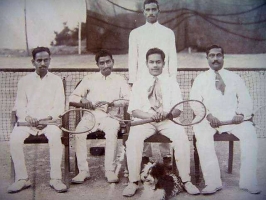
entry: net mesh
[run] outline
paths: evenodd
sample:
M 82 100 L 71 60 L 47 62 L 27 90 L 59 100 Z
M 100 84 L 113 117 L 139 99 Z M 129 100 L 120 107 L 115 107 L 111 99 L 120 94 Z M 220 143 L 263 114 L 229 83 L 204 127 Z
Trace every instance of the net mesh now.
M 20 78 L 34 70 L 26 69 L 10 69 L 6 70 L 2 69 L 0 72 L 0 80 L 1 84 L 0 93 L 1 93 L 0 100 L 1 109 L 0 122 L 0 141 L 8 141 L 12 128 L 10 121 L 11 117 L 11 112 L 14 106 L 16 96 L 17 88 L 17 84 Z M 243 78 L 253 100 L 254 110 L 266 104 L 266 69 L 252 69 L 254 70 L 246 69 L 230 69 L 233 70 Z M 69 109 L 68 102 L 68 98 L 75 87 L 80 80 L 85 76 L 96 72 L 96 69 L 85 69 L 81 70 L 77 69 L 51 69 L 51 71 L 62 78 L 66 79 L 66 109 Z M 207 69 L 179 69 L 178 71 L 177 78 L 183 95 L 183 99 L 189 99 L 189 92 L 193 82 L 197 75 Z M 127 80 L 128 78 L 128 73 L 127 69 L 115 69 L 114 73 L 119 74 Z M 257 129 L 257 134 L 259 138 L 265 138 L 266 136 L 265 131 Z M 191 127 L 185 127 L 185 128 L 190 139 L 192 138 L 193 132 Z M 74 126 L 75 122 L 74 115 L 70 119 L 70 126 Z M 260 120 L 263 122 L 266 122 L 266 118 L 265 113 Z

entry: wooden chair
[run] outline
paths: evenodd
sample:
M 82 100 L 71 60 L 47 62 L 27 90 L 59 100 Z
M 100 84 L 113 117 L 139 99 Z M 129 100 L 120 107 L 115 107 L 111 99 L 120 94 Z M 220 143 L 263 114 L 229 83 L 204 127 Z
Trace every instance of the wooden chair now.
M 63 180 L 69 189 L 70 181 L 69 183 L 70 171 L 70 167 L 69 148 L 69 133 L 62 131 L 62 135 L 61 139 L 62 143 L 64 146 L 64 171 Z M 33 144 L 48 143 L 48 139 L 46 138 L 44 134 L 40 135 L 35 135 L 37 136 L 31 135 L 25 139 L 24 144 Z M 16 111 L 12 111 L 11 114 L 11 128 L 13 129 L 17 121 Z M 11 159 L 11 177 L 14 181 L 15 178 L 15 175 L 14 166 L 12 158 Z M 68 128 L 68 116 L 64 116 L 64 117 L 62 120 L 62 126 L 66 128 Z M 65 89 L 66 84 L 65 79 L 63 79 L 63 84 Z
M 152 143 L 172 143 L 172 141 L 170 139 L 163 135 L 156 133 L 155 134 L 144 140 L 144 144 L 145 142 Z M 172 159 L 171 157 L 172 163 L 172 171 L 175 173 L 177 173 L 177 168 L 175 160 L 174 151 L 174 149 L 172 149 Z M 127 127 L 127 133 L 123 135 L 123 145 L 126 146 L 126 144 L 125 144 L 129 136 L 129 129 L 131 128 Z
M 234 141 L 239 141 L 239 139 L 235 136 L 226 132 L 220 134 L 217 132 L 214 136 L 214 141 L 228 141 L 229 143 L 229 149 L 228 166 L 228 173 L 230 174 L 232 173 L 233 159 L 233 155 Z M 196 145 L 196 138 L 194 134 L 193 136 L 194 156 L 195 168 L 195 175 L 196 183 L 198 184 L 200 181 L 200 164 L 199 157 Z
M 69 134 L 65 132 L 62 132 L 62 136 L 61 139 L 62 143 L 64 146 L 64 181 L 68 188 L 69 186 L 70 169 L 69 154 Z M 37 136 L 31 135 L 25 139 L 24 144 L 33 144 L 48 143 L 48 139 L 46 138 L 44 134 L 40 135 L 35 135 Z M 11 123 L 12 127 L 14 127 L 17 121 L 16 112 L 14 111 L 12 111 L 11 116 Z M 13 180 L 15 179 L 15 175 L 14 166 L 12 158 L 11 159 L 11 176 Z M 64 119 L 63 120 L 63 127 L 66 127 L 66 122 L 67 122 L 66 118 Z
M 87 136 L 87 140 L 98 139 L 105 139 L 105 133 L 102 131 L 98 131 L 90 133 Z M 123 139 L 123 135 L 125 134 L 126 130 L 126 125 L 124 124 L 120 124 L 120 130 L 118 132 L 118 139 Z M 76 127 L 80 121 L 82 117 L 82 113 L 78 112 L 77 112 L 75 117 L 75 121 L 74 126 Z M 128 119 L 127 110 L 127 106 L 126 106 L 124 107 L 123 108 L 123 117 L 124 119 Z M 77 162 L 77 158 L 75 153 L 75 174 L 76 176 L 79 172 Z M 69 106 L 76 107 L 74 103 L 73 105 L 70 101 Z

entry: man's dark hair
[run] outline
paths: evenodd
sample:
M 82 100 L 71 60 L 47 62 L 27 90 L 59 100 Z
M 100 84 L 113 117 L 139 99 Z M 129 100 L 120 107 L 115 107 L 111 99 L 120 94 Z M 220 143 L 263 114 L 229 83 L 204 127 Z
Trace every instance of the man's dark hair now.
M 208 56 L 209 53 L 211 49 L 217 48 L 221 49 L 221 52 L 224 56 L 224 51 L 222 47 L 218 45 L 214 44 L 206 48 L 206 55 Z
M 95 56 L 95 60 L 97 64 L 98 62 L 100 57 L 103 57 L 110 56 L 111 59 L 113 59 L 113 57 L 111 53 L 107 50 L 101 49 L 103 50 L 100 50 Z
M 37 53 L 41 52 L 45 52 L 44 51 L 48 53 L 50 57 L 51 54 L 49 48 L 45 47 L 36 47 L 38 48 L 34 48 L 32 52 L 33 59 L 35 59 Z
M 157 8 L 159 9 L 159 4 L 157 0 L 145 0 L 143 6 L 144 10 L 145 9 L 145 5 L 148 4 L 153 3 L 157 4 Z
M 146 59 L 148 62 L 148 57 L 153 54 L 160 54 L 163 61 L 164 63 L 165 58 L 165 54 L 161 49 L 155 48 L 151 48 L 153 49 L 149 49 L 146 54 Z

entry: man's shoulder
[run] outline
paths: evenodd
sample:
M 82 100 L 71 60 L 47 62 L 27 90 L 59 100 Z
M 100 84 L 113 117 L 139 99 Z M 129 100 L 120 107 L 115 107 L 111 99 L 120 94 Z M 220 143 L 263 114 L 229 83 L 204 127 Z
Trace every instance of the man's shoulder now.
M 162 28 L 161 29 L 170 33 L 174 33 L 173 30 L 159 23 L 158 22 L 158 27 Z
M 141 32 L 145 27 L 145 25 L 146 24 L 142 25 L 134 29 L 130 32 L 130 35 L 134 34 L 132 35 L 139 33 L 137 32 Z

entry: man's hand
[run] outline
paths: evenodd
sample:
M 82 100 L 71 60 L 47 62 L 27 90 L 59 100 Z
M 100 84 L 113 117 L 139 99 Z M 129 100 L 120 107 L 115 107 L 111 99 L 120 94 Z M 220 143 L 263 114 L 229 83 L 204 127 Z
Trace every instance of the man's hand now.
M 31 126 L 34 127 L 38 126 L 39 122 L 37 118 L 34 118 L 30 116 L 27 116 L 25 119 L 26 122 L 30 123 Z
M 157 112 L 151 117 L 156 123 L 157 121 L 157 123 L 162 121 L 166 119 L 167 115 L 167 113 L 165 112 Z
M 209 121 L 212 128 L 216 128 L 220 126 L 221 124 L 220 120 L 215 117 L 211 114 L 208 114 L 207 117 L 208 122 Z
M 85 98 L 82 98 L 80 102 L 83 104 L 85 109 L 90 109 L 94 110 L 94 106 L 93 106 L 92 102 Z
M 97 101 L 95 105 L 93 106 L 96 107 L 100 107 L 104 105 L 109 104 L 109 102 L 105 101 Z
M 242 115 L 235 115 L 232 120 L 232 123 L 235 124 L 239 124 L 243 122 L 244 120 L 244 116 Z

